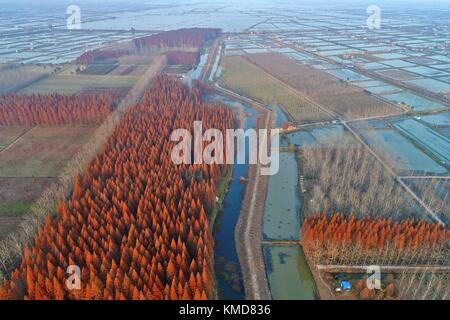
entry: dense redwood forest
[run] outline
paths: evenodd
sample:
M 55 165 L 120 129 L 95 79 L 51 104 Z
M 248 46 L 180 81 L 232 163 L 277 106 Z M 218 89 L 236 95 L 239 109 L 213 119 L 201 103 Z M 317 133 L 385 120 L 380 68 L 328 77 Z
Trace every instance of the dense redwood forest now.
M 185 28 L 176 30 L 163 32 L 158 34 L 140 38 L 133 40 L 134 46 L 139 50 L 154 47 L 158 48 L 177 47 L 200 47 L 206 44 L 207 42 L 216 38 L 221 35 L 221 29 L 215 28 Z
M 84 95 L 70 96 L 55 94 L 47 94 L 20 95 L 14 94 L 0 95 L 0 125 L 4 126 L 23 125 L 51 125 L 80 124 L 93 125 L 101 123 L 113 110 L 114 96 L 111 92 L 98 95 Z
M 20 265 L 0 287 L 0 297 L 4 299 L 208 299 L 214 296 L 213 253 L 213 238 L 206 214 L 215 205 L 216 187 L 227 167 L 216 165 L 174 165 L 170 156 L 174 143 L 170 141 L 170 134 L 176 128 L 193 128 L 193 120 L 202 120 L 204 130 L 214 127 L 223 130 L 234 127 L 235 121 L 232 111 L 225 106 L 201 103 L 199 89 L 194 88 L 192 92 L 180 82 L 164 76 L 160 76 L 152 81 L 151 91 L 146 92 L 142 102 L 130 108 L 124 115 L 98 156 L 88 165 L 84 174 L 76 178 L 70 198 L 57 204 L 56 215 L 49 215 L 37 234 L 33 246 L 25 250 Z M 65 283 L 68 276 L 65 271 L 69 265 L 78 265 L 81 269 L 81 290 L 67 290 Z
M 409 262 L 422 262 L 428 259 L 434 259 L 434 263 L 438 263 L 441 254 L 450 238 L 450 229 L 437 223 L 432 223 L 421 220 L 414 220 L 410 219 L 399 222 L 391 219 L 373 218 L 358 219 L 354 216 L 346 217 L 340 214 L 335 214 L 330 216 L 320 215 L 306 218 L 302 227 L 302 243 L 306 252 L 312 257 L 316 256 L 320 260 L 338 258 L 347 259 L 349 263 L 355 262 L 361 258 L 376 258 L 380 261 L 384 258 L 387 262 L 405 260 L 413 257 L 420 260 L 413 260 Z
M 80 64 L 89 64 L 100 61 L 101 60 L 108 59 L 112 59 L 119 58 L 123 56 L 127 55 L 130 53 L 128 50 L 124 50 L 102 49 L 94 49 L 96 50 L 91 50 L 86 52 L 81 55 L 76 59 L 75 63 Z
M 166 53 L 166 56 L 168 64 L 173 65 L 196 65 L 199 61 L 200 56 L 198 52 L 192 52 L 174 51 L 170 51 Z

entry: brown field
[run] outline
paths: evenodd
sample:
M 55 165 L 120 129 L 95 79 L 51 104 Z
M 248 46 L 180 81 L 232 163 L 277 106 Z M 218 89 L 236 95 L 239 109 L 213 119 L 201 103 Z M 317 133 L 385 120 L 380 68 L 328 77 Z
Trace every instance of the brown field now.
M 363 117 L 384 115 L 391 114 L 397 114 L 401 111 L 393 105 L 378 100 L 373 97 L 362 89 L 348 84 L 337 79 L 319 70 L 314 69 L 308 66 L 298 64 L 294 61 L 280 54 L 274 53 L 258 54 L 245 56 L 247 59 L 273 76 L 303 94 L 310 97 L 316 102 L 324 106 L 328 109 L 348 119 L 353 119 Z
M 130 91 L 131 87 L 120 87 L 112 89 L 107 87 L 89 87 L 91 88 L 86 88 L 79 92 L 80 95 L 85 95 L 96 94 L 96 95 L 104 93 L 111 93 L 116 97 L 121 98 L 127 95 L 128 92 Z
M 28 202 L 32 202 L 36 200 L 41 194 L 43 189 L 44 189 L 51 185 L 51 183 L 56 180 L 52 178 L 0 178 L 0 203 L 11 203 Z
M 49 178 L 0 178 L 0 239 L 11 231 L 15 229 L 22 220 L 24 214 L 28 212 L 31 206 L 39 197 L 43 190 L 50 186 L 55 179 Z
M 0 70 L 0 93 L 9 93 L 18 91 L 23 89 L 35 82 L 45 77 L 54 71 L 56 69 L 53 67 L 47 66 L 25 65 L 23 66 L 11 66 Z
M 136 66 L 142 65 L 147 66 L 151 64 L 155 60 L 156 56 L 157 55 L 153 55 L 149 54 L 150 55 L 129 55 L 118 58 L 119 64 L 120 65 L 138 65 Z
M 45 189 L 51 185 L 67 163 L 94 132 L 95 127 L 75 127 L 71 126 L 51 127 L 42 127 L 38 126 L 33 128 L 21 127 L 0 127 L 0 239 L 16 228 L 23 219 L 23 215 L 29 212 L 32 205 L 39 197 Z
M 0 152 L 0 177 L 56 177 L 66 164 L 93 133 L 96 128 L 90 127 L 77 127 L 63 126 L 61 127 L 35 127 L 25 134 L 10 147 L 2 152 Z
M 4 149 L 9 145 L 27 130 L 30 128 L 19 126 L 6 127 L 0 126 L 0 151 Z

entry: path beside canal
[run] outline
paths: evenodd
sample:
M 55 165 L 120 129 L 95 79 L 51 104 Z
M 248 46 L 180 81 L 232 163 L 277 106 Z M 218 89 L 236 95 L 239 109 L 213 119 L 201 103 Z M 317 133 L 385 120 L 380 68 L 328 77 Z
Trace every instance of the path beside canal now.
M 267 279 L 262 248 L 262 229 L 265 199 L 267 193 L 268 181 L 268 176 L 264 176 L 260 175 L 260 164 L 250 166 L 248 176 L 248 183 L 238 222 L 235 231 L 235 238 L 238 255 L 241 266 L 244 283 L 246 300 L 266 300 L 271 299 L 270 291 Z M 259 118 L 257 124 L 257 128 L 267 128 L 271 126 L 272 116 L 272 112 L 264 112 Z

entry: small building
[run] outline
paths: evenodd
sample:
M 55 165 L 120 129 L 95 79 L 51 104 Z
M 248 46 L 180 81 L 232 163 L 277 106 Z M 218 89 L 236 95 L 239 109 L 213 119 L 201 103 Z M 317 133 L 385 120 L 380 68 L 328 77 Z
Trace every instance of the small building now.
M 283 122 L 285 123 L 282 123 L 281 127 L 281 131 L 284 132 L 294 130 L 298 128 L 294 125 L 288 122 Z

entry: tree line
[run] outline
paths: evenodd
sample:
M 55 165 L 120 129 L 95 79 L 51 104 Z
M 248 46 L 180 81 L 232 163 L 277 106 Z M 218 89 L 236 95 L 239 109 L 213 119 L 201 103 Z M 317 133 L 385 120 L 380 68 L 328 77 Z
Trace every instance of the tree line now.
M 306 253 L 318 264 L 364 265 L 371 263 L 389 265 L 420 265 L 445 263 L 448 253 L 447 244 L 450 238 L 450 229 L 446 226 L 421 220 L 406 219 L 402 221 L 395 221 L 390 218 L 374 218 L 368 217 L 360 219 L 352 215 L 346 216 L 336 213 L 328 216 L 324 214 L 307 217 L 302 225 L 301 238 Z
M 168 31 L 144 37 L 138 38 L 133 40 L 134 47 L 139 51 L 148 48 L 159 48 L 182 47 L 199 47 L 204 46 L 207 42 L 219 37 L 221 33 L 221 29 L 215 28 L 184 28 L 182 29 Z
M 113 110 L 114 96 L 112 93 L 105 93 L 98 95 L 83 95 L 71 96 L 56 94 L 40 94 L 24 95 L 10 94 L 0 95 L 0 125 L 4 126 L 23 125 L 51 125 L 80 124 L 93 125 L 101 123 Z

